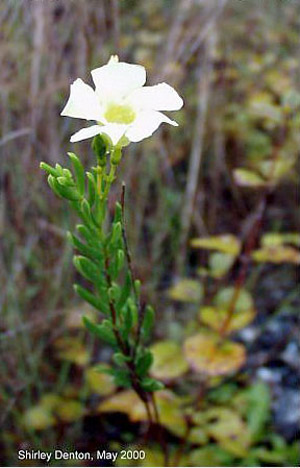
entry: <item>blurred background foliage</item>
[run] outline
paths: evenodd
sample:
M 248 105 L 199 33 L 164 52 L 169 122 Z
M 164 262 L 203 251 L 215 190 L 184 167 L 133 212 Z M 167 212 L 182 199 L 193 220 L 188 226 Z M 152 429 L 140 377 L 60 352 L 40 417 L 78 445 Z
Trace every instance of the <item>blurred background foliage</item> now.
M 15 464 L 17 448 L 49 449 L 54 446 L 84 450 L 142 444 L 145 416 L 131 391 L 118 392 L 109 376 L 97 373 L 95 363 L 109 361 L 110 350 L 94 345 L 81 326 L 81 314 L 95 315 L 75 300 L 72 287 L 76 275 L 71 263 L 72 253 L 64 232 L 75 219 L 49 189 L 39 168 L 40 161 L 65 164 L 70 135 L 79 128 L 79 123 L 59 116 L 74 78 L 90 80 L 89 71 L 105 63 L 111 54 L 118 53 L 122 60 L 144 64 L 150 85 L 165 80 L 182 94 L 186 105 L 175 117 L 181 126 L 177 129 L 162 128 L 155 136 L 139 145 L 131 144 L 123 160 L 120 177 L 127 183 L 128 232 L 137 276 L 143 280 L 143 296 L 155 306 L 157 314 L 152 375 L 165 381 L 167 388 L 156 396 L 165 438 L 171 448 L 170 463 L 194 466 L 252 466 L 297 464 L 298 450 L 294 442 L 298 428 L 299 345 L 297 339 L 299 324 L 296 267 L 299 262 L 299 208 L 297 197 L 297 179 L 300 132 L 299 46 L 300 6 L 298 0 L 151 0 L 3 0 L 0 5 L 1 157 L 0 241 L 1 321 L 1 461 L 4 465 Z M 260 240 L 255 242 L 246 278 L 226 331 L 219 326 L 228 311 L 243 253 L 262 195 L 268 191 L 268 204 L 260 228 Z M 164 461 L 157 435 L 149 433 L 145 466 L 160 466 Z M 88 142 L 72 145 L 85 164 L 91 164 L 92 153 Z M 221 348 L 215 340 L 218 333 L 235 337 Z M 120 196 L 120 184 L 115 184 L 111 207 Z M 214 358 L 204 355 L 209 348 Z

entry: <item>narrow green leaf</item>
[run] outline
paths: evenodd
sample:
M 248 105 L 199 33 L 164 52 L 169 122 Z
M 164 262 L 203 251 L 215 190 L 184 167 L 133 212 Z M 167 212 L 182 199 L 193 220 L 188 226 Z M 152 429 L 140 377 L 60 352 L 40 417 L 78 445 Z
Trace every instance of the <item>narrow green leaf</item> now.
M 149 305 L 147 305 L 146 308 L 144 318 L 141 329 L 142 333 L 142 334 L 145 339 L 149 337 L 150 334 L 154 323 L 155 315 L 154 309 Z
M 80 199 L 81 198 L 75 187 L 72 187 L 64 186 L 58 183 L 57 180 L 58 179 L 51 175 L 49 175 L 48 178 L 48 182 L 53 191 L 60 197 L 66 198 L 67 199 L 71 201 L 76 201 Z M 58 178 L 61 179 L 61 177 Z
M 147 377 L 143 379 L 141 383 L 142 388 L 147 391 L 152 392 L 156 391 L 161 390 L 164 388 L 164 384 L 157 380 L 152 378 Z
M 59 176 L 58 178 L 57 176 L 57 181 L 61 186 L 66 187 L 71 187 L 75 189 L 76 192 L 76 190 L 74 182 L 71 178 L 68 178 L 63 176 Z
M 111 241 L 112 244 L 116 244 L 121 238 L 122 234 L 122 227 L 120 222 L 116 222 L 118 223 L 114 223 L 113 226 Z
M 119 366 L 121 366 L 125 364 L 125 363 L 130 361 L 131 359 L 130 357 L 126 356 L 122 353 L 120 352 L 118 352 L 114 354 L 113 357 L 114 362 Z
M 125 340 L 127 340 L 133 324 L 133 317 L 131 308 L 127 304 L 127 306 L 125 309 L 123 317 L 123 323 L 121 328 L 121 332 L 122 336 Z
M 263 435 L 266 422 L 270 416 L 270 392 L 268 386 L 262 382 L 258 382 L 250 388 L 248 393 L 249 401 L 249 408 L 247 416 L 248 424 L 249 431 L 251 432 L 253 440 L 259 440 L 262 435 Z
M 49 174 L 55 177 L 57 177 L 58 174 L 57 173 L 56 169 L 55 169 L 46 163 L 45 162 L 41 162 L 40 164 L 40 168 L 44 170 Z
M 88 180 L 88 201 L 91 207 L 93 206 L 95 201 L 96 195 L 96 185 L 95 178 L 93 174 L 89 172 L 86 172 L 86 173 Z
M 137 293 L 138 296 L 140 296 L 141 288 L 141 281 L 138 279 L 137 278 L 134 282 L 135 289 Z
M 120 293 L 120 288 L 115 282 L 108 290 L 108 295 L 110 300 L 114 302 L 116 302 L 118 300 Z
M 95 236 L 94 232 L 91 228 L 86 226 L 87 225 L 80 224 L 76 226 L 76 228 L 79 233 L 86 241 L 89 245 L 94 247 L 100 251 L 100 249 L 102 253 L 102 249 L 98 236 Z
M 125 388 L 129 388 L 132 386 L 129 372 L 125 369 L 113 369 L 113 371 L 112 375 L 114 376 L 114 380 L 116 385 Z
M 136 367 L 136 371 L 139 377 L 141 377 L 141 378 L 146 376 L 153 362 L 153 356 L 151 352 L 149 351 L 145 351 L 144 353 L 137 358 Z
M 89 204 L 87 200 L 85 199 L 83 199 L 81 203 L 81 208 L 82 212 L 86 218 L 90 221 L 91 221 L 91 209 Z
M 84 277 L 88 280 L 97 285 L 99 284 L 100 277 L 102 273 L 97 265 L 92 261 L 88 258 L 83 256 L 75 256 L 73 260 L 74 265 L 78 272 Z
M 109 269 L 110 275 L 113 280 L 116 280 L 121 270 L 124 265 L 124 261 L 125 257 L 124 252 L 120 249 L 116 251 L 118 252 L 111 252 L 111 260 L 109 265 Z M 120 294 L 118 297 L 119 298 Z
M 63 176 L 63 169 L 61 165 L 57 163 L 56 162 L 55 168 L 57 172 L 57 175 L 59 175 Z
M 63 176 L 63 177 L 67 177 L 65 178 L 73 180 L 73 176 L 71 172 L 68 168 L 62 168 Z
M 107 303 L 106 303 L 100 298 L 96 296 L 92 293 L 83 287 L 75 283 L 74 288 L 75 292 L 85 301 L 104 314 L 107 315 L 109 314 L 109 308 Z
M 77 249 L 80 253 L 89 258 L 99 260 L 97 261 L 102 262 L 103 258 L 103 256 L 99 250 L 95 248 L 85 244 L 76 236 L 70 232 L 67 232 L 67 237 L 69 241 L 75 249 Z
M 96 232 L 96 231 L 99 226 L 91 211 L 91 208 L 88 201 L 85 199 L 83 199 L 80 206 L 80 215 L 85 223 L 86 224 L 88 225 L 90 229 Z
M 119 299 L 116 305 L 116 308 L 119 309 L 123 307 L 127 300 L 129 296 L 131 288 L 131 278 L 129 272 L 127 272 L 124 285 L 123 285 Z
M 55 177 L 51 175 L 49 175 L 47 180 L 50 187 L 53 191 L 59 198 L 63 198 L 58 189 L 58 184 Z
M 77 187 L 79 192 L 83 197 L 85 190 L 85 182 L 84 169 L 82 164 L 78 157 L 73 153 L 72 152 L 68 152 L 68 156 L 70 157 L 75 173 L 76 177 Z
M 132 325 L 136 324 L 138 320 L 138 312 L 136 304 L 133 298 L 131 297 L 129 297 L 127 301 L 127 303 L 131 311 L 132 323 Z
M 116 261 L 117 272 L 119 273 L 122 269 L 124 265 L 125 255 L 123 250 L 119 249 L 117 253 L 117 263 Z
M 114 223 L 122 222 L 122 208 L 120 203 L 118 201 L 115 206 L 115 212 L 114 219 Z
M 106 321 L 103 321 L 100 325 L 92 323 L 85 315 L 83 318 L 83 322 L 87 329 L 101 340 L 104 341 L 113 346 L 116 346 L 116 339 L 113 332 L 107 325 Z

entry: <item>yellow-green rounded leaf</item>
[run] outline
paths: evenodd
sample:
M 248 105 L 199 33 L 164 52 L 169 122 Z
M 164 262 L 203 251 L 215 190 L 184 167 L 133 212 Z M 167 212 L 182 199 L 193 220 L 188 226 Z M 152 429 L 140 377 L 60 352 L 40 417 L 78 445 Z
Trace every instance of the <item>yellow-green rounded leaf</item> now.
M 179 437 L 183 437 L 186 432 L 187 424 L 183 412 L 181 408 L 181 401 L 175 394 L 167 390 L 163 390 L 155 393 L 154 396 L 157 406 L 161 424 L 169 430 L 173 434 Z
M 112 394 L 116 389 L 113 378 L 111 375 L 101 372 L 97 369 L 98 365 L 86 369 L 85 374 L 86 380 L 89 388 L 91 392 L 102 396 L 106 396 Z
M 228 312 L 232 307 L 233 298 L 235 297 L 236 291 L 234 287 L 228 287 L 220 290 L 213 299 L 213 306 L 206 306 L 201 308 L 199 314 L 200 320 L 211 328 L 216 331 L 220 331 L 227 319 Z M 234 309 L 231 318 L 226 330 L 226 334 L 236 331 L 248 325 L 254 318 L 256 313 L 252 297 L 248 291 L 243 288 L 239 290 L 237 297 L 236 295 Z
M 26 428 L 36 430 L 41 430 L 46 429 L 54 425 L 56 421 L 54 417 L 51 413 L 51 411 L 44 406 L 41 405 L 37 405 L 28 409 L 23 416 L 23 423 Z
M 246 356 L 245 349 L 243 345 L 227 340 L 220 343 L 218 335 L 202 332 L 186 339 L 184 346 L 184 352 L 187 360 L 194 371 L 210 376 L 226 375 L 235 372 L 244 364 Z
M 198 248 L 210 250 L 214 250 L 235 256 L 239 254 L 241 246 L 239 239 L 235 236 L 231 234 L 222 234 L 224 235 L 206 237 L 193 239 L 191 242 L 191 247 Z
M 211 306 L 207 306 L 200 309 L 199 315 L 201 322 L 208 326 L 212 329 L 216 331 L 220 331 L 227 318 L 228 311 Z M 249 324 L 255 317 L 255 313 L 254 309 L 249 309 L 247 310 L 233 313 L 231 320 L 226 330 L 226 334 L 229 334 L 233 332 L 243 328 Z
M 75 337 L 61 337 L 56 340 L 54 344 L 56 351 L 56 355 L 59 359 L 69 361 L 80 366 L 83 366 L 88 363 L 89 359 L 89 353 L 88 351 L 79 338 Z
M 133 390 L 124 390 L 107 398 L 100 403 L 97 410 L 101 413 L 120 412 L 127 414 L 130 417 L 134 407 L 136 412 L 139 409 L 142 413 L 144 409 L 143 402 L 141 401 Z
M 260 176 L 260 175 L 253 171 L 240 168 L 239 169 L 235 169 L 233 172 L 234 179 L 237 184 L 238 185 L 246 187 L 262 187 L 267 185 L 269 183 L 264 179 Z
M 215 278 L 220 278 L 224 276 L 229 270 L 232 266 L 235 260 L 236 256 L 234 255 L 224 253 L 220 252 L 215 252 L 210 255 L 208 263 L 209 267 L 209 271 L 211 275 Z
M 281 114 L 281 109 L 279 105 L 275 104 L 273 97 L 271 93 L 263 92 L 258 92 L 252 95 L 251 95 L 248 101 L 249 108 L 250 114 L 255 119 L 259 118 L 263 119 L 268 123 L 272 124 L 272 127 L 280 123 L 282 117 Z
M 237 412 L 231 409 L 223 407 L 216 407 L 208 410 L 204 415 L 206 423 L 204 428 L 208 435 L 218 441 L 221 447 L 237 456 L 245 457 L 251 440 L 250 434 L 245 423 Z
M 229 308 L 234 297 L 236 293 L 236 289 L 233 287 L 229 287 L 221 289 L 214 298 L 214 302 L 215 306 L 220 308 L 227 309 Z M 237 296 L 235 303 L 235 311 L 239 312 L 255 308 L 254 307 L 253 300 L 251 294 L 245 289 L 240 289 Z
M 299 246 L 300 248 L 300 234 L 298 233 L 267 233 L 262 236 L 261 243 L 262 247 L 273 247 L 280 246 L 284 244 L 289 244 L 293 245 L 297 247 Z
M 51 411 L 57 407 L 61 402 L 61 398 L 58 394 L 52 393 L 46 393 L 41 397 L 39 405 Z
M 252 257 L 256 262 L 261 263 L 271 263 L 278 264 L 285 263 L 300 264 L 300 252 L 296 249 L 292 247 L 286 246 L 274 246 L 272 247 L 266 247 L 256 250 L 252 253 Z
M 208 436 L 206 432 L 200 427 L 194 427 L 190 430 L 187 441 L 188 440 L 191 443 L 197 445 L 206 445 L 208 442 Z
M 172 299 L 178 301 L 192 303 L 200 303 L 203 295 L 203 286 L 199 281 L 191 279 L 186 278 L 179 281 L 168 290 L 168 296 Z
M 186 422 L 183 414 L 181 410 L 181 400 L 170 391 L 163 390 L 161 391 L 155 392 L 154 396 L 157 406 L 161 425 L 167 428 L 172 433 L 179 436 L 183 436 L 186 430 Z M 98 406 L 99 413 L 120 412 L 127 414 L 129 418 L 132 422 L 147 421 L 148 418 L 144 403 L 139 398 L 133 390 L 125 390 L 107 398 Z
M 154 360 L 150 370 L 151 375 L 157 379 L 166 380 L 173 379 L 179 377 L 185 373 L 188 369 L 188 365 L 183 355 L 182 348 L 175 342 L 170 340 L 166 340 L 155 343 L 150 349 L 153 355 Z
M 64 422 L 71 422 L 75 421 L 79 419 L 83 416 L 85 411 L 83 406 L 82 403 L 76 400 L 70 400 L 72 399 L 68 400 L 63 400 L 61 403 L 55 410 L 56 415 Z

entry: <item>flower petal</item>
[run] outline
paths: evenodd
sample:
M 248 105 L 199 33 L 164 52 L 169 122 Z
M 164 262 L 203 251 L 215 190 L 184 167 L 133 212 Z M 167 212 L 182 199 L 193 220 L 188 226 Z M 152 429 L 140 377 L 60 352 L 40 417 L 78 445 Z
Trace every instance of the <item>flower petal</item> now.
M 72 85 L 71 83 L 70 92 L 70 96 L 68 101 L 66 105 L 61 113 L 62 116 L 66 116 L 76 118 L 80 118 L 88 120 L 101 120 L 102 115 L 102 111 L 99 100 L 94 90 L 80 79 L 76 79 Z
M 87 139 L 95 136 L 96 135 L 101 133 L 103 127 L 98 125 L 94 125 L 89 127 L 88 127 L 80 130 L 74 134 L 72 135 L 70 140 L 72 143 Z
M 144 85 L 146 80 L 146 71 L 144 67 L 140 65 L 130 64 L 123 62 L 118 62 L 115 60 L 110 60 L 108 64 L 96 69 L 91 72 L 96 88 L 96 92 L 102 101 L 116 100 L 125 96 L 132 92 L 135 89 Z
M 153 86 L 144 87 L 134 90 L 128 98 L 129 101 L 137 108 L 144 109 L 163 110 L 167 111 L 178 110 L 183 106 L 183 100 L 175 90 L 175 89 L 166 83 L 161 83 Z
M 70 140 L 72 143 L 87 139 L 93 137 L 98 134 L 104 134 L 108 135 L 114 145 L 116 145 L 125 133 L 129 125 L 117 124 L 111 123 L 113 124 L 101 125 L 94 125 L 80 130 L 74 134 L 72 136 Z
M 169 125 L 177 126 L 178 124 L 174 121 L 170 119 L 162 113 L 155 111 L 146 111 L 139 113 L 135 121 L 126 132 L 126 136 L 129 140 L 133 142 L 137 142 L 142 140 L 152 135 L 157 128 L 164 122 L 171 124 Z
M 109 136 L 114 146 L 115 145 L 119 142 L 119 141 L 125 134 L 126 130 L 128 129 L 128 125 L 124 124 L 110 123 L 111 124 L 107 124 L 100 127 L 101 131 L 101 133 L 103 133 Z

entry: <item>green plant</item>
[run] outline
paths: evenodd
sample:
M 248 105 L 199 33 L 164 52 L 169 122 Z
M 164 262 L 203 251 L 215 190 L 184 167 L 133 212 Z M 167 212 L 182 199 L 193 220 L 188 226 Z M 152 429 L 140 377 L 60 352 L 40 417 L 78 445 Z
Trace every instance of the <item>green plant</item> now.
M 73 287 L 79 296 L 99 311 L 103 318 L 100 324 L 94 322 L 87 317 L 83 318 L 85 325 L 89 331 L 102 341 L 110 345 L 114 349 L 113 360 L 115 365 L 114 369 L 99 368 L 100 371 L 112 373 L 118 386 L 133 387 L 146 405 L 150 415 L 148 394 L 162 387 L 160 382 L 148 377 L 148 370 L 152 362 L 152 355 L 147 349 L 146 345 L 154 320 L 154 311 L 149 305 L 142 308 L 140 300 L 140 282 L 134 277 L 131 259 L 126 236 L 124 216 L 125 186 L 123 185 L 122 202 L 116 204 L 114 218 L 109 229 L 105 225 L 107 201 L 110 187 L 115 178 L 115 174 L 121 157 L 120 150 L 109 150 L 102 137 L 96 136 L 92 144 L 97 156 L 98 165 L 85 175 L 83 167 L 78 157 L 73 153 L 69 153 L 75 176 L 67 169 L 57 165 L 53 168 L 44 163 L 40 165 L 48 174 L 48 182 L 53 191 L 60 197 L 66 199 L 81 219 L 81 224 L 76 225 L 76 233 L 68 232 L 68 239 L 79 254 L 74 257 L 74 265 L 82 277 L 93 286 L 92 290 L 76 283 Z M 106 174 L 107 155 L 110 154 L 110 172 Z
M 153 393 L 163 388 L 163 384 L 148 374 L 153 361 L 152 353 L 147 348 L 147 343 L 154 321 L 154 312 L 152 306 L 141 304 L 140 294 L 141 283 L 134 275 L 125 226 L 125 183 L 122 188 L 121 203 L 116 203 L 113 220 L 110 220 L 107 211 L 110 188 L 116 177 L 117 168 L 121 161 L 123 147 L 128 145 L 130 141 L 139 141 L 148 136 L 163 122 L 177 125 L 157 109 L 175 110 L 180 108 L 183 103 L 176 91 L 165 83 L 150 87 L 143 88 L 146 78 L 145 67 L 119 62 L 118 56 L 112 56 L 107 65 L 91 71 L 96 87 L 95 91 L 78 78 L 72 85 L 69 99 L 61 115 L 96 121 L 96 125 L 81 130 L 71 137 L 72 143 L 93 136 L 92 148 L 98 164 L 86 173 L 80 159 L 73 153 L 67 153 L 73 165 L 73 171 L 58 164 L 53 167 L 41 162 L 41 168 L 47 172 L 49 185 L 56 195 L 66 200 L 81 220 L 81 224 L 76 225 L 76 233 L 68 232 L 68 239 L 79 255 L 74 256 L 73 263 L 78 272 L 94 289 L 88 289 L 80 284 L 75 284 L 74 289 L 79 296 L 102 314 L 102 323 L 94 322 L 85 316 L 83 320 L 86 327 L 95 337 L 112 347 L 114 368 L 99 365 L 98 371 L 113 375 L 116 385 L 125 388 L 132 387 L 145 406 L 149 422 L 155 417 L 158 423 L 158 414 Z

